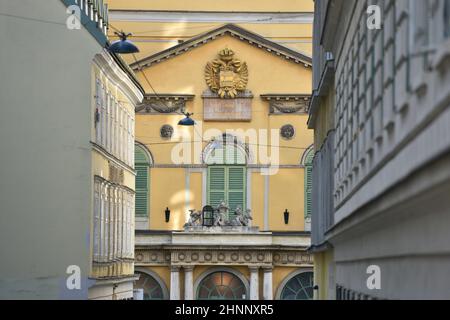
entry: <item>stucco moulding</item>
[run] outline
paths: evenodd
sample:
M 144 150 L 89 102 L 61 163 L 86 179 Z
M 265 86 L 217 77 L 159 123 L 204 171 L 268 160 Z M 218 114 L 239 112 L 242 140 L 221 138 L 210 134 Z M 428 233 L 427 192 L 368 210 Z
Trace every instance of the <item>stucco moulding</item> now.
M 165 266 L 178 265 L 182 266 L 187 265 L 246 265 L 269 266 L 290 266 L 297 267 L 312 266 L 313 262 L 313 256 L 305 251 L 259 250 L 257 248 L 246 250 L 229 250 L 222 248 L 218 250 L 204 249 L 192 249 L 187 248 L 178 250 L 163 249 L 156 250 L 136 249 L 135 264 L 138 266 Z
M 187 101 L 191 101 L 194 99 L 194 95 L 186 94 L 146 94 L 142 103 L 136 107 L 136 113 L 143 114 L 179 114 L 185 111 Z
M 280 114 L 307 114 L 309 110 L 310 95 L 294 94 L 266 94 L 260 96 L 261 98 L 269 103 L 269 114 L 273 115 Z

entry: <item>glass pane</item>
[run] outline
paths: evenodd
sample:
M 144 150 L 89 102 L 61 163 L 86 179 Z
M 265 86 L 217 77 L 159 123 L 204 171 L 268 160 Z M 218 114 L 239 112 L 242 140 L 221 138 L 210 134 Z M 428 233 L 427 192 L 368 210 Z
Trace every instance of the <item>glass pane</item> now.
M 311 300 L 313 297 L 313 272 L 305 272 L 295 276 L 288 281 L 282 291 L 281 297 L 279 297 L 283 300 Z
M 228 272 L 214 272 L 203 279 L 199 286 L 198 294 L 197 299 L 219 300 L 223 299 L 232 300 L 240 300 L 245 298 L 245 286 L 239 278 L 232 274 Z
M 157 281 L 154 278 L 147 274 L 139 272 L 135 272 L 140 275 L 140 276 L 139 280 L 135 282 L 135 288 L 144 290 L 144 300 L 160 300 L 164 299 L 163 291 L 161 287 Z

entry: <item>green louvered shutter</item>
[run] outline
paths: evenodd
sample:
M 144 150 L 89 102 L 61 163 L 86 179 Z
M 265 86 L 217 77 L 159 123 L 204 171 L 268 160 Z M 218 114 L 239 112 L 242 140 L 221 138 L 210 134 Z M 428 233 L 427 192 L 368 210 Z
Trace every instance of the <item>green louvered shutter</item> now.
M 227 187 L 228 194 L 228 204 L 230 208 L 230 217 L 234 214 L 235 209 L 239 206 L 243 210 L 245 210 L 245 167 L 228 167 L 228 189 Z
M 312 214 L 312 165 L 308 164 L 310 165 L 306 165 L 305 170 L 305 217 Z
M 148 216 L 149 212 L 149 182 L 150 178 L 149 173 L 149 159 L 144 151 L 141 146 L 135 144 L 135 161 L 136 179 L 135 186 L 136 190 L 135 207 L 135 214 L 138 216 Z
M 148 214 L 148 167 L 149 166 L 145 165 L 135 164 L 136 176 L 136 191 L 135 210 L 135 214 L 143 216 Z
M 225 185 L 226 168 L 219 166 L 208 167 L 208 201 L 209 205 L 215 207 L 219 205 L 221 201 L 226 201 L 226 183 Z

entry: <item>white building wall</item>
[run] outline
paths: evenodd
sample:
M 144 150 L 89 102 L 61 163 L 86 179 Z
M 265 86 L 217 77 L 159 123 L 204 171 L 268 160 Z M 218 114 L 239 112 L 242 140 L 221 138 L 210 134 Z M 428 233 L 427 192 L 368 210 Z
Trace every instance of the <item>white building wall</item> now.
M 0 224 L 1 261 L 0 268 L 0 299 L 29 298 L 36 299 L 87 298 L 87 276 L 89 272 L 90 232 L 93 193 L 91 171 L 91 128 L 93 117 L 91 111 L 92 59 L 102 48 L 87 30 L 70 30 L 66 28 L 66 6 L 59 0 L 0 1 L 0 11 L 11 16 L 0 15 L 0 40 L 3 44 L 0 53 L 0 143 L 0 201 L 1 205 Z M 65 286 L 67 274 L 66 267 L 77 264 L 81 269 L 81 290 L 68 291 Z

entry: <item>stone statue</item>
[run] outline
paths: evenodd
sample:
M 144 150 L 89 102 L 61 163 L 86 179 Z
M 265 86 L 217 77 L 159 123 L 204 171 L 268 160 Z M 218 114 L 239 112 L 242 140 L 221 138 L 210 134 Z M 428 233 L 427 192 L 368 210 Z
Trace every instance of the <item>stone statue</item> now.
M 252 220 L 251 211 L 250 209 L 247 209 L 245 213 L 243 212 L 242 208 L 238 206 L 235 211 L 235 218 L 231 221 L 231 225 L 236 226 L 249 226 L 249 220 Z
M 248 226 L 249 224 L 249 220 L 253 220 L 251 213 L 251 209 L 246 209 L 246 211 L 244 215 L 244 222 L 245 224 L 243 225 Z
M 228 214 L 229 206 L 228 208 L 223 200 L 216 209 L 215 211 L 214 220 L 214 226 L 225 226 L 227 223 L 228 218 Z
M 202 217 L 203 213 L 202 211 L 198 211 L 194 209 L 189 210 L 190 214 L 188 215 L 190 216 L 187 222 L 184 226 L 185 228 L 198 230 L 196 227 L 202 228 L 209 227 L 224 227 L 226 230 L 226 227 L 249 227 L 250 220 L 253 220 L 250 209 L 243 210 L 242 207 L 238 206 L 236 208 L 234 217 L 231 219 L 229 215 L 229 208 L 225 202 L 226 201 L 221 201 L 219 205 L 215 209 L 209 206 L 209 212 L 214 214 L 212 216 L 213 220 L 212 224 L 203 225 L 203 221 Z
M 185 227 L 198 226 L 201 224 L 201 217 L 202 215 L 200 211 L 196 211 L 191 209 L 190 212 L 190 217 L 188 221 L 185 225 Z

